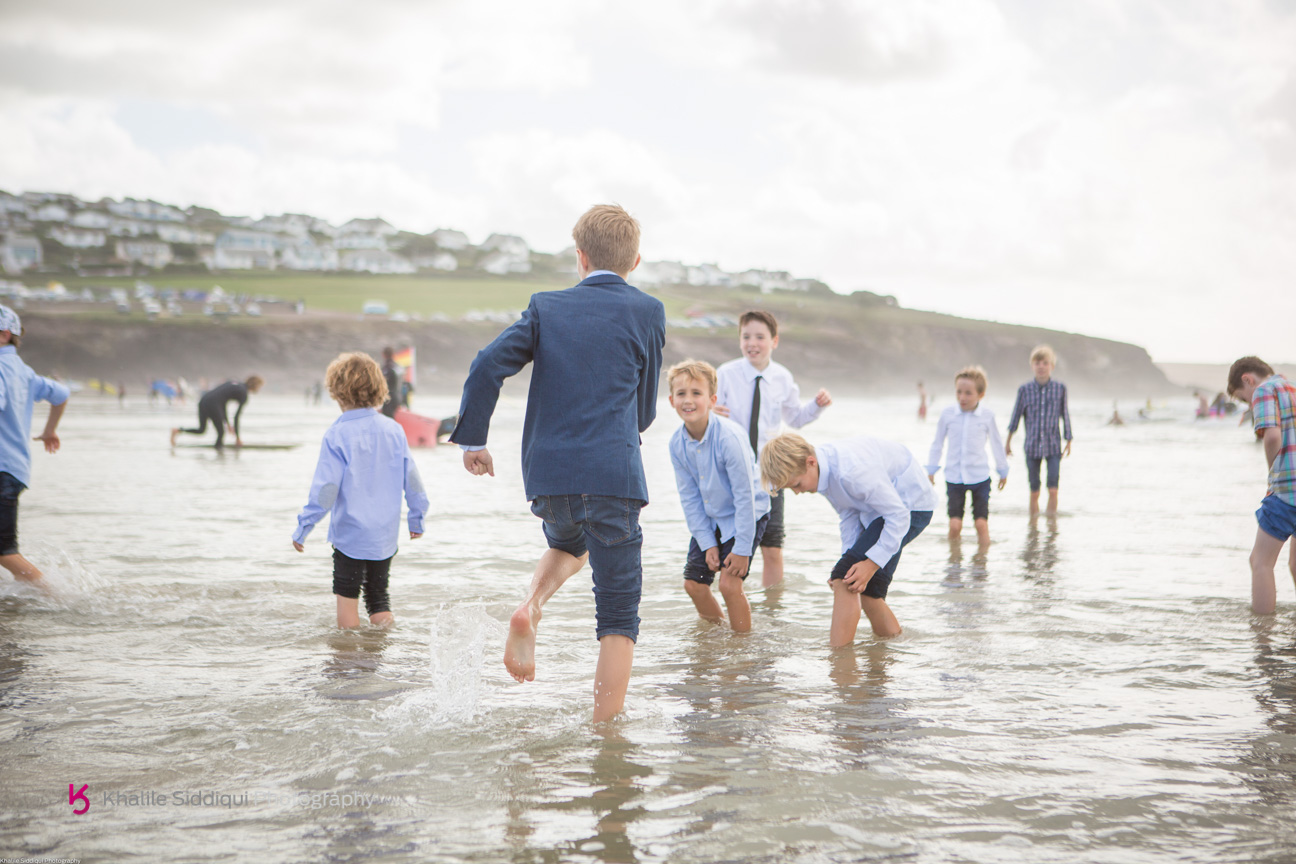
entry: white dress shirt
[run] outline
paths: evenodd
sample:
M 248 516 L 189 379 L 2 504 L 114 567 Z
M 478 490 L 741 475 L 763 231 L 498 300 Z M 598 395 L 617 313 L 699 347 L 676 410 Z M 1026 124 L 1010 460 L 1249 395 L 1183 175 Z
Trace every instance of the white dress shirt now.
M 758 370 L 744 357 L 721 364 L 718 370 L 717 404 L 729 409 L 729 419 L 735 423 L 746 433 L 750 427 L 753 391 L 757 376 L 761 377 L 761 406 L 758 421 L 758 449 L 763 449 L 768 440 L 779 433 L 781 422 L 798 429 L 818 417 L 822 409 L 813 398 L 802 404 L 799 388 L 789 370 L 772 359 L 764 370 Z
M 816 452 L 820 475 L 817 491 L 829 501 L 839 515 L 843 554 L 852 547 L 869 524 L 880 517 L 885 520 L 882 535 L 865 556 L 883 568 L 900 549 L 902 540 L 910 528 L 910 511 L 932 511 L 935 507 L 935 496 L 923 468 L 907 447 L 899 443 L 864 436 L 818 445 Z
M 963 411 L 955 404 L 946 407 L 941 414 L 926 468 L 928 475 L 934 475 L 941 467 L 941 451 L 947 437 L 949 443 L 944 469 L 946 482 L 961 484 L 978 484 L 990 478 L 990 469 L 986 449 L 988 444 L 995 461 L 996 470 L 1000 478 L 1007 478 L 1009 468 L 1004 447 L 992 412 L 979 404 L 971 411 Z

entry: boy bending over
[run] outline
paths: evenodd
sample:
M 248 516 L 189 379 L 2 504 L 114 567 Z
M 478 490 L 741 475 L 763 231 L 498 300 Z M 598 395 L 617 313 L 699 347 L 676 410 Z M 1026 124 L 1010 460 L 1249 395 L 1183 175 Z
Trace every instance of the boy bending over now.
M 1249 356 L 1236 361 L 1229 371 L 1228 390 L 1230 395 L 1250 404 L 1256 436 L 1262 439 L 1269 470 L 1267 492 L 1256 515 L 1259 526 L 1250 560 L 1252 575 L 1252 603 L 1255 614 L 1273 614 L 1276 603 L 1275 566 L 1283 545 L 1296 531 L 1296 389 L 1291 382 L 1257 357 Z M 1289 564 L 1292 575 L 1296 581 L 1296 544 L 1293 544 Z
M 883 638 L 898 635 L 902 629 L 885 599 L 904 546 L 920 534 L 930 522 L 935 503 L 934 494 L 921 466 L 905 445 L 863 436 L 813 447 L 798 434 L 789 432 L 772 439 L 761 454 L 762 479 L 772 489 L 791 488 L 795 493 L 814 492 L 824 494 L 839 515 L 843 552 L 829 579 L 835 596 L 829 644 L 836 648 L 853 642 L 862 608 L 875 634 Z
M 735 423 L 711 414 L 716 401 L 716 371 L 709 363 L 687 360 L 671 367 L 667 374 L 670 403 L 684 423 L 671 437 L 670 452 L 681 502 L 691 536 L 684 572 L 684 586 L 702 618 L 719 624 L 725 618 L 710 588 L 716 571 L 720 572 L 720 592 L 724 600 L 734 632 L 750 631 L 751 611 L 743 586 L 751 560 L 769 520 L 770 496 L 761 486 L 755 458 L 746 435 Z

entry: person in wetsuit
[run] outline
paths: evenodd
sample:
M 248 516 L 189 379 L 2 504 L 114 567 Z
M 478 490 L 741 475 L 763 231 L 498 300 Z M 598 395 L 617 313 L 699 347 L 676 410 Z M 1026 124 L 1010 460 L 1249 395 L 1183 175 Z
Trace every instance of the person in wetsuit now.
M 198 403 L 199 424 L 197 428 L 172 428 L 171 433 L 171 445 L 175 445 L 178 434 L 183 433 L 201 435 L 205 433 L 209 421 L 215 426 L 216 436 L 215 446 L 219 448 L 223 447 L 224 432 L 229 422 L 226 409 L 229 402 L 238 402 L 239 406 L 235 414 L 232 427 L 236 440 L 236 446 L 242 446 L 239 422 L 249 394 L 257 393 L 265 381 L 259 376 L 253 375 L 243 382 L 231 380 L 217 386 L 203 394 Z
M 397 409 L 403 405 L 399 368 L 394 359 L 394 353 L 392 347 L 384 347 L 382 351 L 383 361 L 381 365 L 381 371 L 388 388 L 388 398 L 380 408 L 381 414 L 394 419 Z

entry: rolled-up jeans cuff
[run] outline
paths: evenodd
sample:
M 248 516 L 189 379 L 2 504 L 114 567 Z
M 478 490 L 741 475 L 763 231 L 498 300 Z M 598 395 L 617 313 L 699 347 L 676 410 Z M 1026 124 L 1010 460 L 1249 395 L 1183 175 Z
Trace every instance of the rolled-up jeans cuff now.
M 601 640 L 604 636 L 615 635 L 625 636 L 633 642 L 637 643 L 637 631 L 633 631 L 617 628 L 608 628 L 596 631 L 596 639 Z

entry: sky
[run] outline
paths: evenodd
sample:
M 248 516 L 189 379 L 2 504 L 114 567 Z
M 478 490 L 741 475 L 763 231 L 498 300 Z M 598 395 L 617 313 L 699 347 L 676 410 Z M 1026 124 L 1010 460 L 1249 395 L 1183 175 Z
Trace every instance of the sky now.
M 1226 362 L 1252 352 L 1275 362 L 1296 362 L 1296 5 L 1280 0 L 1083 0 L 1067 3 L 1007 0 L 659 0 L 648 3 L 597 3 L 590 0 L 437 0 L 160 2 L 156 0 L 0 0 L 0 190 L 70 192 L 87 199 L 132 196 L 250 216 L 300 211 L 338 222 L 377 215 L 408 231 L 460 228 L 478 243 L 490 232 L 518 233 L 540 252 L 565 249 L 576 217 L 592 203 L 619 202 L 642 222 L 644 259 L 715 263 L 727 270 L 775 269 L 824 280 L 836 290 L 894 294 L 903 306 L 1090 334 L 1142 344 L 1159 361 Z

